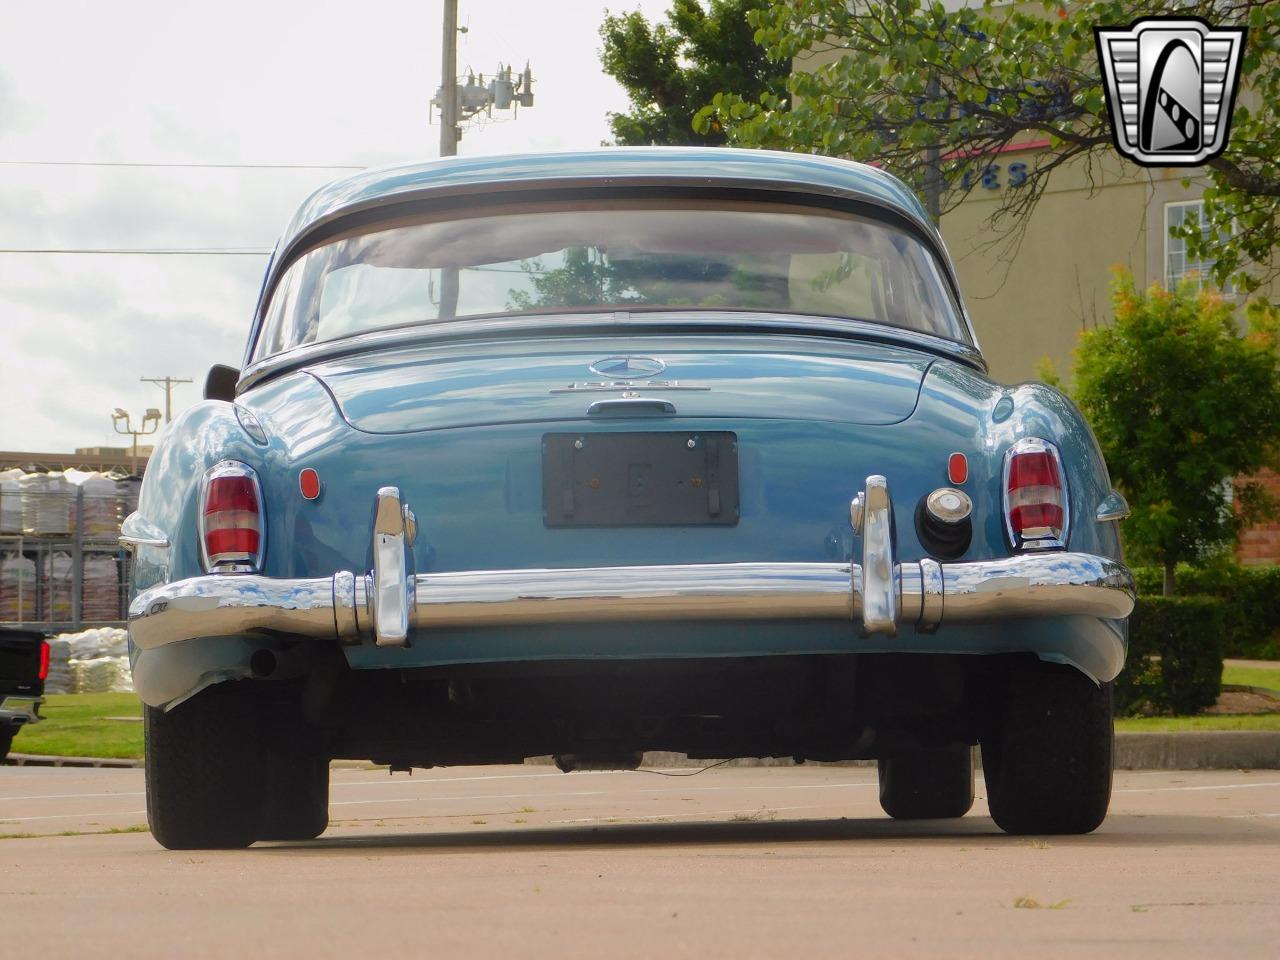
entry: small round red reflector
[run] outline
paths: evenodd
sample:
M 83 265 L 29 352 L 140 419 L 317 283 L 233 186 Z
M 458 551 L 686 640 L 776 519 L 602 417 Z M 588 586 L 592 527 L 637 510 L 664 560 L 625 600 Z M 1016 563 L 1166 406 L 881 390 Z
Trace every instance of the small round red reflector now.
M 302 496 L 308 500 L 316 500 L 321 494 L 321 482 L 316 470 L 312 468 L 304 468 L 299 475 L 299 485 Z
M 955 485 L 960 485 L 966 482 L 968 475 L 968 465 L 966 456 L 962 453 L 958 452 L 954 452 L 949 456 L 948 463 L 948 478 L 951 483 Z

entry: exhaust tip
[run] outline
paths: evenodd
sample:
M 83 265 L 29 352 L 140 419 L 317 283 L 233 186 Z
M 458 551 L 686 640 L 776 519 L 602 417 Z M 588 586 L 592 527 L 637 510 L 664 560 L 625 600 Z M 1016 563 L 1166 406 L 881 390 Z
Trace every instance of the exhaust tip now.
M 266 649 L 259 649 L 252 654 L 249 661 L 249 669 L 255 678 L 265 678 L 271 676 L 276 670 L 278 665 L 277 658 L 274 652 Z

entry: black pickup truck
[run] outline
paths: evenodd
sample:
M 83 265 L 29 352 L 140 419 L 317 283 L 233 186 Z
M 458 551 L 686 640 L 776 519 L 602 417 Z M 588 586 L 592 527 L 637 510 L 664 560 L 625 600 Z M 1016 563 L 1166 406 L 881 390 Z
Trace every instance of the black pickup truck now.
M 39 722 L 39 707 L 43 700 L 43 689 L 49 666 L 49 647 L 44 635 L 38 631 L 0 628 L 0 762 L 7 756 L 14 737 L 23 723 Z

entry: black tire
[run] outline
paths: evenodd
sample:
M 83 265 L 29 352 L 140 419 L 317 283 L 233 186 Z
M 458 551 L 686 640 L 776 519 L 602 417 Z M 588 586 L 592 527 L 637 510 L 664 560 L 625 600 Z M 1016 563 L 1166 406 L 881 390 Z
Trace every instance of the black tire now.
M 304 748 L 285 753 L 272 751 L 269 762 L 267 795 L 258 839 L 272 841 L 301 841 L 314 839 L 324 832 L 328 824 L 329 766 L 328 759 Z
M 974 799 L 974 777 L 971 747 L 965 746 L 938 750 L 922 751 L 878 760 L 879 797 L 883 812 L 896 819 L 941 819 L 963 817 L 971 807 Z
M 1001 829 L 1010 834 L 1086 834 L 1099 827 L 1106 815 L 1111 795 L 1113 759 L 1112 685 L 1098 685 L 1074 669 L 1045 666 L 1041 669 L 1010 674 L 1003 686 L 1000 705 L 991 727 L 981 742 L 988 803 L 993 819 Z
M 151 833 L 167 849 L 222 849 L 247 847 L 257 838 L 264 806 L 266 778 L 266 751 L 259 719 L 258 698 L 252 696 L 251 681 L 230 681 L 216 684 L 167 712 L 147 706 L 144 713 L 147 810 Z
M 6 759 L 11 748 L 14 737 L 18 729 L 11 725 L 6 725 L 0 728 L 0 764 Z

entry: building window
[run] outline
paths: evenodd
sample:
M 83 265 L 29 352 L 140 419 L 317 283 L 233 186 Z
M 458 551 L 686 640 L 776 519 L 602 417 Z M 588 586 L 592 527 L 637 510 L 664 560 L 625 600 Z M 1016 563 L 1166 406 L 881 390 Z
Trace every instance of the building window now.
M 1212 259 L 1200 260 L 1190 258 L 1187 251 L 1185 238 L 1174 233 L 1188 223 L 1201 223 L 1203 232 L 1203 200 L 1165 203 L 1165 284 L 1168 289 L 1174 289 L 1185 279 L 1191 279 L 1197 289 L 1212 283 L 1211 273 L 1216 261 Z M 1231 286 L 1227 283 L 1222 292 L 1228 295 L 1232 294 Z

